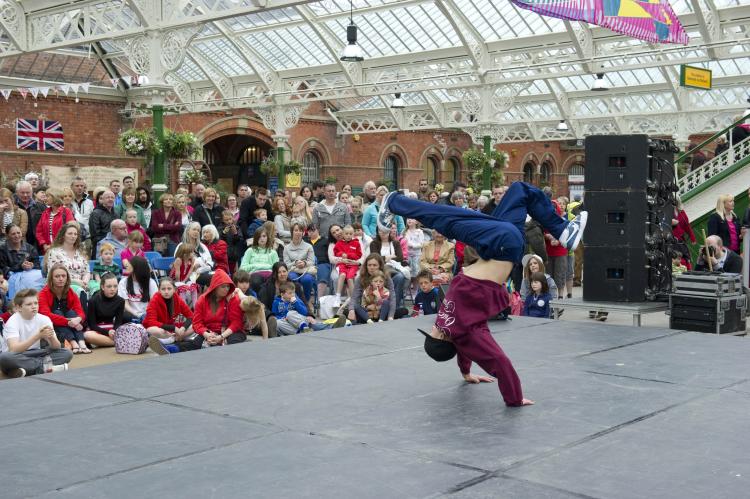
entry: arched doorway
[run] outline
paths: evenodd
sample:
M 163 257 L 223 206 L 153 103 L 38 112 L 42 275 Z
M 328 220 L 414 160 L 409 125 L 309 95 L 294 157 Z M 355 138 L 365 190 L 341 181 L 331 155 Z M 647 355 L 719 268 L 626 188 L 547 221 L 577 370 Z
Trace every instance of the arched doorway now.
M 539 181 L 539 185 L 542 187 L 551 185 L 552 181 L 552 165 L 548 161 L 544 161 L 540 168 Z
M 247 184 L 251 186 L 261 186 L 266 187 L 269 179 L 260 170 L 259 166 L 263 159 L 268 156 L 271 149 L 269 144 L 249 135 L 234 135 L 221 136 L 205 144 L 203 150 L 204 159 L 211 169 L 215 182 L 228 192 L 235 192 L 238 184 Z
M 393 190 L 398 189 L 398 171 L 400 167 L 400 158 L 395 154 L 389 154 L 386 158 L 384 162 L 384 177 L 383 179 L 385 183 L 389 184 L 389 188 Z
M 534 184 L 535 172 L 535 166 L 532 162 L 527 162 L 523 168 L 523 181 L 530 184 Z

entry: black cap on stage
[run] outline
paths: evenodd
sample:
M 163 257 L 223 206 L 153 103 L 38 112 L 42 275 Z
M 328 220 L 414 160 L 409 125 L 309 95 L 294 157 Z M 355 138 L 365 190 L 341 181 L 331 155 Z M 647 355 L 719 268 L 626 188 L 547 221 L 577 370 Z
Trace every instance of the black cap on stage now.
M 457 352 L 455 347 L 452 342 L 441 340 L 434 338 L 428 333 L 423 330 L 419 329 L 417 330 L 425 336 L 424 348 L 426 353 L 434 360 L 440 362 L 447 361 L 455 357 Z

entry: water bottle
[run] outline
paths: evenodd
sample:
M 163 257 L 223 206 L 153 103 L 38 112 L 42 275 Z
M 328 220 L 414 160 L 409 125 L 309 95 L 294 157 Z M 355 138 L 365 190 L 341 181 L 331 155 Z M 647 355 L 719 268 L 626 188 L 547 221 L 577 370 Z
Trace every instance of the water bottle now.
M 418 316 L 424 316 L 424 313 L 423 304 L 419 304 L 419 307 Z
M 44 373 L 48 373 L 52 372 L 53 368 L 53 363 L 50 355 L 46 355 L 43 360 L 43 371 Z

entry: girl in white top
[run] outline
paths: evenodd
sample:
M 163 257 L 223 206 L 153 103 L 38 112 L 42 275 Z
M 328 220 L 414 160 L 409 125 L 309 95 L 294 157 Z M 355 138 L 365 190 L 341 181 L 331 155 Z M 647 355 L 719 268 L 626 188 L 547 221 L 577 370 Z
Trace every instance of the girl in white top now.
M 424 231 L 419 226 L 417 220 L 413 219 L 407 219 L 406 222 L 407 227 L 404 232 L 403 235 L 406 239 L 408 247 L 408 262 L 411 269 L 411 274 L 414 280 L 415 279 L 420 270 L 420 260 L 422 251 L 422 247 L 427 241 Z
M 133 317 L 141 321 L 145 315 L 150 299 L 158 292 L 158 288 L 156 284 L 150 276 L 150 268 L 146 259 L 136 256 L 129 260 L 132 270 L 131 274 L 119 281 L 118 288 L 118 295 L 125 300 L 125 313 L 123 317 L 123 322 L 130 322 Z

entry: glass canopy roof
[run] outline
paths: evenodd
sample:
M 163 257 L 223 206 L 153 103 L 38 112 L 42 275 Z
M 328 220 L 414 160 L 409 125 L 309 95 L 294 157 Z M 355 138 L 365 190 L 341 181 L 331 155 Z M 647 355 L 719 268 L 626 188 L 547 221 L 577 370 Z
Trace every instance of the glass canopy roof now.
M 694 128 L 730 118 L 745 109 L 750 79 L 750 0 L 670 0 L 691 40 L 688 45 L 654 45 L 593 26 L 545 17 L 518 8 L 506 0 L 354 0 L 351 7 L 365 61 L 361 63 L 342 63 L 338 56 L 346 41 L 346 28 L 350 21 L 349 1 L 266 0 L 264 10 L 253 0 L 160 0 L 155 4 L 175 12 L 152 22 L 143 0 L 83 0 L 67 3 L 50 0 L 25 0 L 22 5 L 30 27 L 54 19 L 57 25 L 41 43 L 33 36 L 25 48 L 10 23 L 0 21 L 0 79 L 1 86 L 17 85 L 17 79 L 33 82 L 84 82 L 110 87 L 109 78 L 139 74 L 129 41 L 147 28 L 163 31 L 199 28 L 190 38 L 180 66 L 165 78 L 178 89 L 176 102 L 185 110 L 203 110 L 208 95 L 212 106 L 234 107 L 303 106 L 312 101 L 324 101 L 330 119 L 336 119 L 342 133 L 363 133 L 395 129 L 450 128 L 473 129 L 477 124 L 498 126 L 498 140 L 539 140 L 553 137 L 545 132 L 562 118 L 572 125 L 565 139 L 607 129 L 624 134 L 639 128 L 644 120 L 663 114 L 664 134 L 680 128 L 672 118 L 689 121 Z M 710 92 L 679 87 L 681 63 L 711 69 L 714 87 Z M 389 108 L 395 92 L 401 93 L 407 105 L 402 111 Z M 591 91 L 597 73 L 602 73 L 608 92 Z M 93 18 L 83 7 L 94 5 L 99 9 Z

